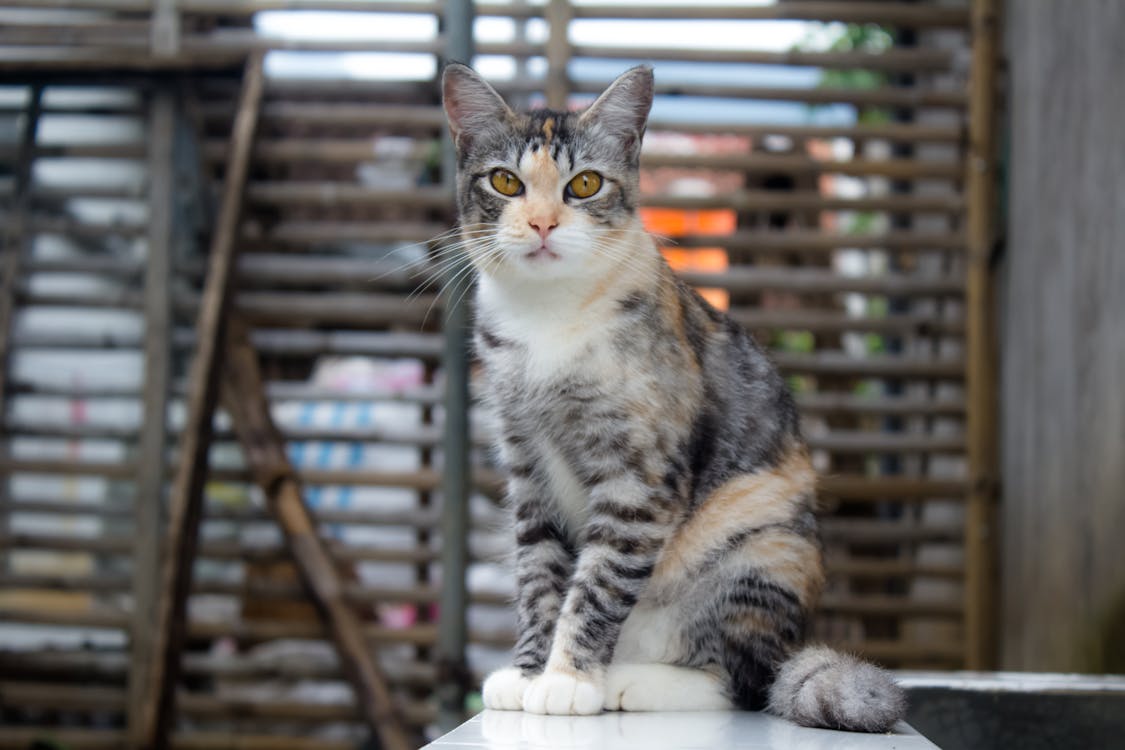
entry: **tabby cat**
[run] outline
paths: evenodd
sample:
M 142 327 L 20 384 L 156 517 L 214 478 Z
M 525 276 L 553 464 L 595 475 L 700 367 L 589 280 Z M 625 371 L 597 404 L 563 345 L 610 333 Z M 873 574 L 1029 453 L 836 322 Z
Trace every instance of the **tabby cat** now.
M 483 685 L 485 707 L 551 714 L 589 714 L 607 710 L 766 709 L 804 725 L 870 731 L 886 731 L 904 714 L 903 693 L 886 671 L 823 647 L 801 647 L 824 576 L 814 514 L 815 475 L 801 437 L 793 398 L 767 356 L 743 330 L 675 276 L 638 219 L 640 146 L 653 96 L 653 71 L 641 66 L 625 72 L 586 111 L 515 113 L 469 66 L 450 64 L 443 75 L 444 105 L 458 153 L 457 195 L 463 244 L 477 274 L 475 343 L 484 368 L 487 400 L 500 421 L 499 456 L 508 477 L 508 497 L 515 514 L 519 632 L 513 667 L 494 672 Z

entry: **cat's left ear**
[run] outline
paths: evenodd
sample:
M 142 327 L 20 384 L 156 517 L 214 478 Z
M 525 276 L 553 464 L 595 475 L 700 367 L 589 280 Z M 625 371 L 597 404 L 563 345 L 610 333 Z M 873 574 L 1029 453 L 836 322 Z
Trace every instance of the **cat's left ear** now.
M 625 147 L 631 149 L 638 146 L 644 133 L 654 94 L 654 78 L 652 68 L 644 64 L 630 69 L 617 78 L 580 117 L 580 124 L 601 126 L 607 135 L 619 139 Z

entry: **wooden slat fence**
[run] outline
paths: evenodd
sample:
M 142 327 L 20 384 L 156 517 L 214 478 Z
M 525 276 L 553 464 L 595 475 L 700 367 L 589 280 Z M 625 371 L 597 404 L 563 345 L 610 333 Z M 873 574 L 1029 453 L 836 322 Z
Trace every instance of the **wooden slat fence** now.
M 448 44 L 444 3 L 256 0 L 4 0 L 0 10 L 0 206 L 11 311 L 0 318 L 6 352 L 0 511 L 0 633 L 35 634 L 35 649 L 0 634 L 0 747 L 26 747 L 31 738 L 48 735 L 72 748 L 129 746 L 128 721 L 144 695 L 131 665 L 149 644 L 164 491 L 175 472 L 214 202 L 221 190 L 242 60 L 266 50 L 267 80 L 245 198 L 234 307 L 250 325 L 267 395 L 329 552 L 407 722 L 419 733 L 438 719 L 435 689 L 459 678 L 437 652 L 440 624 L 441 572 L 443 342 L 434 239 L 452 225 L 449 184 L 441 166 L 442 118 L 434 79 Z M 574 106 L 587 101 L 627 64 L 655 64 L 658 98 L 642 164 L 645 214 L 690 282 L 708 290 L 768 347 L 795 389 L 822 484 L 825 547 L 831 573 L 815 635 L 894 667 L 979 668 L 989 661 L 988 546 L 979 542 L 994 494 L 988 434 L 969 432 L 969 410 L 987 402 L 988 365 L 974 367 L 989 320 L 978 288 L 970 292 L 971 244 L 985 241 L 989 225 L 972 224 L 984 188 L 967 179 L 970 137 L 990 128 L 967 78 L 991 87 L 991 51 L 979 47 L 991 22 L 969 2 L 781 2 L 768 6 L 636 5 L 551 0 L 475 5 L 476 17 L 514 29 L 507 37 L 479 34 L 476 61 L 511 71 L 493 80 L 499 91 L 524 105 Z M 237 446 L 229 419 L 216 421 L 173 741 L 174 747 L 354 748 L 364 735 L 356 705 Z M 488 420 L 473 409 L 468 628 L 470 681 L 504 660 L 514 626 L 499 509 L 502 481 L 487 458 Z M 346 22 L 376 29 L 393 14 L 430 24 L 431 35 L 413 42 L 375 33 L 345 41 L 272 31 L 264 13 L 300 9 L 351 13 Z M 808 21 L 812 41 L 787 49 L 714 48 L 702 23 L 757 24 Z M 386 67 L 393 52 L 431 67 L 416 79 L 378 80 L 313 73 L 316 67 L 352 54 Z M 638 20 L 676 26 L 692 44 L 652 43 L 624 34 L 610 45 L 587 34 L 590 23 Z

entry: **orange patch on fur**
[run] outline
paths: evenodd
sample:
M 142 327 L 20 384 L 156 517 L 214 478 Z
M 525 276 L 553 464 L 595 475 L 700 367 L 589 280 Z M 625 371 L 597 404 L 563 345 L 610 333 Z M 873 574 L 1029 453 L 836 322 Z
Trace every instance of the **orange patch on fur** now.
M 778 529 L 750 538 L 738 554 L 746 562 L 761 570 L 766 579 L 793 592 L 806 609 L 811 609 L 816 601 L 824 582 L 823 562 L 819 546 L 810 540 L 786 530 Z
M 747 609 L 739 612 L 730 620 L 730 624 L 739 626 L 743 631 L 749 633 L 772 634 L 777 630 L 777 625 L 761 612 L 755 609 Z
M 541 148 L 534 152 L 526 154 L 521 161 L 519 174 L 527 187 L 527 194 L 524 200 L 514 201 L 511 205 L 514 212 L 513 219 L 519 227 L 526 223 L 533 225 L 551 225 L 558 224 L 566 208 L 561 197 L 561 191 L 558 187 L 560 176 L 558 167 L 545 148 Z
M 815 491 L 816 475 L 804 446 L 793 446 L 777 466 L 751 474 L 740 475 L 726 482 L 711 493 L 683 526 L 679 528 L 664 548 L 654 572 L 655 577 L 676 577 L 676 573 L 685 574 L 700 564 L 716 544 L 738 532 L 790 521 L 802 510 L 804 500 Z
M 543 122 L 542 131 L 545 137 L 545 144 L 549 145 L 553 137 L 553 132 L 555 124 L 554 118 L 548 118 Z

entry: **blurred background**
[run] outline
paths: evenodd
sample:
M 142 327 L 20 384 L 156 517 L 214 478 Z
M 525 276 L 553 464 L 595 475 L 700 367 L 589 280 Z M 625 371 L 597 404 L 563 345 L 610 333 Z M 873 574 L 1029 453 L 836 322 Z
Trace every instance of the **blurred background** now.
M 490 419 L 473 402 L 473 365 L 464 345 L 469 283 L 460 275 L 442 291 L 441 236 L 453 226 L 450 157 L 437 83 L 444 60 L 470 61 L 515 107 L 581 108 L 629 65 L 654 64 L 657 93 L 642 160 L 643 219 L 674 267 L 767 345 L 795 391 L 821 483 L 822 527 L 830 577 L 813 636 L 915 676 L 917 689 L 936 691 L 946 670 L 1125 673 L 1125 268 L 1124 6 L 1111 0 L 1047 3 L 988 0 L 741 1 L 465 0 L 0 0 L 0 747 L 236 747 L 269 749 L 395 747 L 394 733 L 415 745 L 479 709 L 480 677 L 508 661 L 515 623 L 500 477 L 489 457 Z M 953 731 L 941 746 L 995 746 L 963 729 L 968 704 L 952 709 L 919 701 L 912 719 Z M 1016 718 L 1078 712 L 1055 704 L 1017 705 Z M 1118 696 L 1117 713 L 1125 687 L 1103 680 L 1073 690 Z M 256 353 L 234 379 L 226 345 Z

